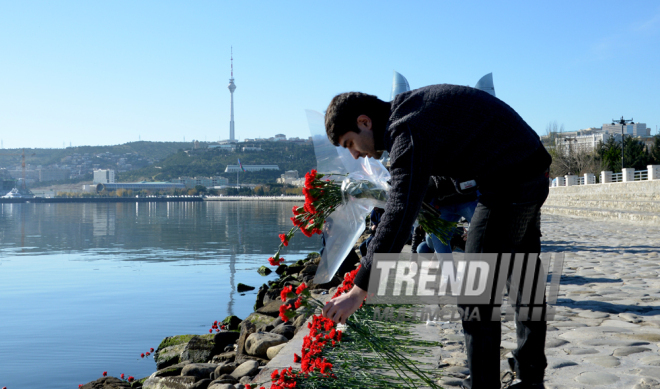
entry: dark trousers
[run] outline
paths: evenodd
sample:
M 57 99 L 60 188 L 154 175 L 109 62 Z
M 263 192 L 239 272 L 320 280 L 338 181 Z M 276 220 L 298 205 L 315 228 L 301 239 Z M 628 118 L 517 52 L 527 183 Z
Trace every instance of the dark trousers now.
M 506 194 L 483 191 L 470 225 L 465 253 L 540 253 L 540 209 L 548 194 L 547 179 L 544 175 L 507 189 Z M 471 306 L 461 305 L 459 300 L 460 308 L 472 310 L 478 306 L 481 320 L 463 321 L 468 363 L 470 377 L 463 382 L 465 387 L 475 389 L 489 389 L 500 388 L 500 357 L 501 323 L 499 319 L 491 320 L 495 302 L 488 305 Z M 546 331 L 545 310 L 543 305 L 543 315 L 541 321 L 531 321 L 529 317 L 521 317 L 520 313 L 523 282 L 515 282 L 519 290 L 515 308 L 516 312 L 517 348 L 513 353 L 517 375 L 523 382 L 538 383 L 543 381 L 544 370 L 547 364 L 544 352 Z M 507 287 L 511 296 L 511 279 L 509 271 Z M 538 264 L 537 270 L 542 269 L 539 263 L 527 262 L 527 266 Z M 521 257 L 512 256 L 521 261 Z

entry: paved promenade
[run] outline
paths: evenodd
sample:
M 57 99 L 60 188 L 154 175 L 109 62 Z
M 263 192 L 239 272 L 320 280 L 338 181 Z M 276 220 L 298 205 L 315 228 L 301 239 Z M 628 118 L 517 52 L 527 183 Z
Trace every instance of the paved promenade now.
M 555 320 L 549 323 L 546 345 L 547 364 L 546 388 L 660 388 L 660 226 L 635 224 L 628 222 L 604 221 L 556 215 L 544 215 L 542 220 L 543 252 L 565 252 L 565 260 Z M 449 388 L 455 387 L 467 373 L 464 343 L 460 323 L 442 323 L 438 327 L 443 344 L 441 364 L 445 375 L 440 383 Z M 504 322 L 501 349 L 501 370 L 508 370 L 506 359 L 515 347 L 515 322 Z

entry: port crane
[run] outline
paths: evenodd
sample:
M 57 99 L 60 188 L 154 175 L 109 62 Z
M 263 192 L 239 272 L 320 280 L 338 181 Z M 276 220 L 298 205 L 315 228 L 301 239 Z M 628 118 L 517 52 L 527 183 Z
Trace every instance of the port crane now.
M 20 154 L 14 153 L 0 153 L 0 156 L 21 156 L 22 177 L 23 183 L 23 190 L 26 191 L 26 164 L 25 160 L 26 156 L 25 149 L 23 148 L 21 153 Z M 37 154 L 33 153 L 28 156 L 34 156 Z

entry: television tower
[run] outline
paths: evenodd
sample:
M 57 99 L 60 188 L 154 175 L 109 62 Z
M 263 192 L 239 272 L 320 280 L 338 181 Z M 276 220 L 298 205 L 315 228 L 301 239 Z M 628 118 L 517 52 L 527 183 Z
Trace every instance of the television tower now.
M 231 96 L 231 104 L 230 125 L 230 141 L 235 141 L 234 126 L 234 107 L 233 94 L 236 88 L 234 83 L 233 72 L 233 46 L 231 49 L 231 78 L 229 79 L 229 83 L 228 88 L 230 92 Z

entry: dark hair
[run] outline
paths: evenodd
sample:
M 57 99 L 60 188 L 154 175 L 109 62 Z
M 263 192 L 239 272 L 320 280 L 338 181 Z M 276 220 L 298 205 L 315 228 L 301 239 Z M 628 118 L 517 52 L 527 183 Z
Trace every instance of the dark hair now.
M 390 114 L 390 104 L 381 100 L 375 96 L 359 92 L 350 92 L 340 94 L 334 97 L 330 103 L 326 112 L 325 119 L 325 127 L 328 138 L 335 146 L 339 146 L 339 137 L 351 131 L 359 134 L 360 130 L 357 126 L 357 118 L 361 115 L 367 115 L 372 121 L 372 127 L 379 129 L 384 129 Z

